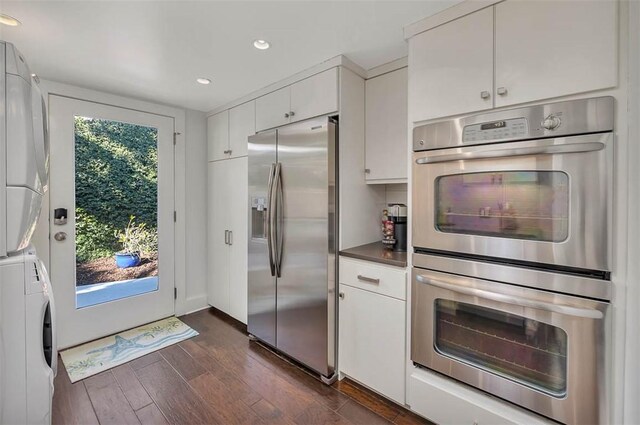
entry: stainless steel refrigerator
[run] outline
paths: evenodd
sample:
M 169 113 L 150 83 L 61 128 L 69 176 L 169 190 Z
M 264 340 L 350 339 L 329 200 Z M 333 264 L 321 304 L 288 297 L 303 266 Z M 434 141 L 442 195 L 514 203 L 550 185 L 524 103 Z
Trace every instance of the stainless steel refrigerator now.
M 249 221 L 248 268 L 248 330 L 251 335 L 328 378 L 333 377 L 336 360 L 336 301 L 335 280 L 337 264 L 336 248 L 337 240 L 337 121 L 327 116 L 285 126 L 277 129 L 263 132 L 249 138 L 249 191 L 250 213 Z

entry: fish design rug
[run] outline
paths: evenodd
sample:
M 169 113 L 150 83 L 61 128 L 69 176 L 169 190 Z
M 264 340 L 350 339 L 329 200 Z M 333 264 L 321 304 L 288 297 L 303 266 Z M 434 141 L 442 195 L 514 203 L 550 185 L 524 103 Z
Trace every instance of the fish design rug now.
M 171 317 L 148 324 L 120 333 L 106 337 L 62 351 L 61 356 L 71 381 L 73 383 L 140 357 L 198 335 L 197 332 L 175 317 Z

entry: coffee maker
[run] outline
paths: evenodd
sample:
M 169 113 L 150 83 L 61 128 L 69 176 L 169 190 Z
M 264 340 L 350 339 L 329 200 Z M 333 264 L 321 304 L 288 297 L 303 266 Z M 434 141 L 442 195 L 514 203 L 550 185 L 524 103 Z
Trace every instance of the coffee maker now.
M 392 246 L 393 251 L 400 252 L 407 252 L 407 208 L 405 204 L 389 204 L 387 211 L 387 218 L 390 223 L 392 228 L 393 236 L 385 234 L 385 238 L 383 241 L 387 247 L 391 248 Z

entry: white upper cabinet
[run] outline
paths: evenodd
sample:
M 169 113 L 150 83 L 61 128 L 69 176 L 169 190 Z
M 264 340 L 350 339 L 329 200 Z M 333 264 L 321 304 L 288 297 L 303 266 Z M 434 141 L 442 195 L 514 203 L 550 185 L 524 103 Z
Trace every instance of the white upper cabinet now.
M 211 161 L 228 158 L 229 156 L 229 112 L 227 110 L 208 117 L 207 122 L 208 152 L 208 160 Z
M 510 0 L 495 5 L 495 71 L 496 91 L 502 89 L 495 96 L 496 107 L 567 95 L 617 86 L 617 2 L 608 0 L 575 2 L 571 1 L 559 1 L 555 2 Z
M 417 35 L 409 40 L 409 101 L 411 105 L 411 121 L 415 122 L 440 117 L 488 109 L 492 108 L 493 78 L 493 45 L 494 39 L 493 8 L 489 7 Z
M 366 117 L 365 161 L 366 179 L 368 183 L 399 183 L 407 181 L 407 151 L 408 147 L 407 130 L 407 68 L 403 68 L 371 79 L 366 81 L 366 103 L 365 107 Z
M 338 111 L 338 68 L 332 68 L 325 71 L 268 94 L 257 99 L 255 107 L 256 131 L 260 131 L 281 126 L 293 122 Z
M 333 112 L 338 111 L 338 68 L 333 68 L 298 82 L 291 86 L 291 105 L 290 110 L 291 122 L 298 121 Z
M 256 131 L 261 131 L 266 129 L 278 127 L 290 123 L 289 115 L 290 111 L 290 86 L 288 86 L 256 99 L 256 124 Z
M 229 110 L 229 147 L 231 158 L 246 156 L 248 153 L 247 145 L 248 141 L 248 137 L 254 135 L 256 131 L 255 118 L 255 101 L 251 101 L 235 107 Z

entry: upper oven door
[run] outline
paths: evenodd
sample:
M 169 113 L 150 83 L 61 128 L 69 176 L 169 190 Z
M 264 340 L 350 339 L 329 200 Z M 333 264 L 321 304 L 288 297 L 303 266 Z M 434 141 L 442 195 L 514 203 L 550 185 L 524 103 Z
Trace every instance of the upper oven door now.
M 595 134 L 418 152 L 413 153 L 413 247 L 492 257 L 520 262 L 552 264 L 563 268 L 610 271 L 611 184 L 613 136 L 611 132 Z

